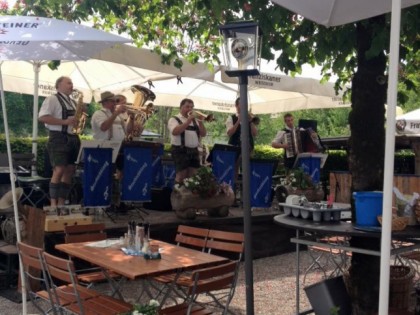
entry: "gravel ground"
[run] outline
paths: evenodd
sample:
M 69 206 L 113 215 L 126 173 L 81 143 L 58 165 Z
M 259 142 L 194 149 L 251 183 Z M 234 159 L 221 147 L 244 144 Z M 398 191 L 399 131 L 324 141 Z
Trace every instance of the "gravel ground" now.
M 254 260 L 253 264 L 254 292 L 254 306 L 255 314 L 268 315 L 286 315 L 295 314 L 295 273 L 296 269 L 294 252 L 286 254 Z M 246 295 L 244 267 L 242 263 L 235 295 L 230 305 L 231 314 L 239 315 L 246 314 Z M 22 305 L 10 301 L 4 298 L 0 297 L 0 315 L 18 315 L 22 313 Z M 133 302 L 138 285 L 137 281 L 128 281 L 124 287 L 123 294 L 129 302 Z M 310 273 L 306 279 L 305 285 L 321 281 L 323 273 L 315 271 Z M 301 273 L 309 266 L 309 259 L 307 253 L 301 255 Z M 302 311 L 310 306 L 302 289 L 300 306 Z M 30 302 L 28 302 L 28 314 L 39 314 Z M 107 286 L 103 285 L 102 287 L 98 286 L 98 290 L 105 291 Z

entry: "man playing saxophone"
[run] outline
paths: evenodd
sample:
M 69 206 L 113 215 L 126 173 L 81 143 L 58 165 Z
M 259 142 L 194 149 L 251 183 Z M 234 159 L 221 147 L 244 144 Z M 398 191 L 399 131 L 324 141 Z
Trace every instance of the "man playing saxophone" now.
M 42 105 L 38 116 L 38 120 L 43 123 L 49 131 L 49 137 L 47 149 L 53 170 L 49 188 L 49 192 L 52 206 L 64 205 L 71 188 L 71 183 L 75 170 L 75 165 L 80 147 L 80 140 L 78 135 L 73 133 L 73 127 L 78 125 L 78 120 L 74 117 L 76 112 L 76 102 L 69 97 L 73 91 L 73 85 L 72 80 L 68 77 L 62 76 L 57 79 L 55 85 L 57 93 L 46 98 Z

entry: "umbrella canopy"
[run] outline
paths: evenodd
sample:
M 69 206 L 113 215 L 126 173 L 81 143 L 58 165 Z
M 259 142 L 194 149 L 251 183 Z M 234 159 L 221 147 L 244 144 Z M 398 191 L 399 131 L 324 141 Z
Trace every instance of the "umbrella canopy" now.
M 277 81 L 269 87 L 271 88 L 264 88 L 260 86 L 267 86 L 263 83 L 250 85 L 248 89 L 248 100 L 250 110 L 255 114 L 268 114 L 299 110 L 304 109 L 349 107 L 350 103 L 344 103 L 342 99 L 342 94 L 336 95 L 332 83 L 324 85 L 314 79 L 302 78 L 293 78 L 286 76 L 280 76 L 268 74 L 264 74 L 260 77 L 265 77 L 269 81 Z M 173 78 L 153 81 L 152 84 L 147 83 L 145 86 L 150 89 L 156 94 L 155 105 L 170 106 L 178 107 L 181 100 L 185 98 L 191 98 L 194 102 L 196 109 L 218 112 L 235 113 L 236 111 L 234 103 L 236 98 L 239 96 L 238 85 L 233 83 L 224 83 L 223 71 L 219 71 L 216 76 L 213 82 L 191 78 Z M 127 89 L 122 91 L 129 100 L 133 98 L 132 93 Z M 255 83 L 265 81 L 255 79 Z M 285 82 L 279 85 L 280 81 Z M 229 82 L 236 82 L 232 80 Z
M 119 43 L 131 42 L 131 40 L 85 26 L 60 20 L 31 16 L 0 16 L 0 23 L 2 31 L 0 36 L 1 40 L 0 60 L 86 60 L 99 51 Z
M 358 21 L 386 13 L 392 12 L 391 19 L 388 91 L 388 98 L 387 103 L 391 110 L 387 110 L 385 157 L 384 175 L 383 202 L 383 218 L 381 240 L 381 265 L 379 309 L 379 314 L 388 314 L 389 288 L 389 269 L 391 234 L 391 213 L 386 209 L 391 209 L 392 205 L 393 171 L 395 147 L 395 117 L 397 97 L 398 70 L 401 9 L 415 5 L 420 4 L 420 0 L 370 0 L 372 1 L 358 0 L 351 1 L 345 0 L 303 0 L 299 1 L 289 0 L 271 0 L 276 4 L 297 13 L 314 22 L 328 26 L 342 25 L 348 23 Z
M 396 119 L 396 130 L 397 134 L 401 135 L 414 136 L 420 136 L 420 109 L 415 110 L 402 115 L 397 116 Z
M 128 39 L 84 26 L 59 20 L 28 16 L 0 16 L 0 23 L 1 29 L 0 36 L 2 40 L 0 43 L 0 61 L 9 60 L 58 60 L 69 59 L 77 60 L 86 59 L 98 51 L 119 43 L 131 42 Z M 21 240 L 19 225 L 18 211 L 16 195 L 16 189 L 14 179 L 9 130 L 8 125 L 4 91 L 0 68 L 0 88 L 2 108 L 4 123 L 11 185 L 13 198 L 13 202 L 17 240 Z M 26 292 L 22 265 L 20 265 L 23 297 L 22 300 L 23 315 L 27 313 L 26 304 Z M 38 112 L 37 105 L 37 101 L 34 105 L 34 111 Z M 35 86 L 37 86 L 37 80 L 35 80 Z
M 325 26 L 333 26 L 342 25 L 380 15 L 386 13 L 391 12 L 391 8 L 392 0 L 370 0 L 372 1 L 358 0 L 349 1 L 343 0 L 302 0 L 298 1 L 290 0 L 273 0 L 271 1 L 312 21 Z M 401 0 L 401 7 L 404 8 L 419 4 L 419 0 Z
M 92 58 L 111 62 L 139 68 L 146 68 L 152 71 L 160 72 L 177 75 L 212 81 L 214 76 L 214 72 L 210 71 L 207 65 L 203 63 L 198 63 L 192 64 L 188 61 L 184 59 L 181 59 L 182 65 L 182 70 L 176 68 L 172 65 L 162 64 L 161 57 L 147 49 L 138 48 L 128 45 L 118 45 L 104 50 L 92 56 Z
M 80 90 L 83 94 L 83 99 L 85 103 L 90 103 L 92 99 L 99 100 L 101 91 L 110 90 L 114 91 L 117 90 L 129 89 L 131 85 L 145 83 L 150 80 L 154 81 L 161 79 L 175 78 L 177 75 L 140 68 L 94 59 L 90 59 L 86 61 L 63 61 L 57 70 L 52 70 L 44 63 L 39 63 L 39 69 L 38 82 L 36 92 L 34 89 L 35 76 L 32 62 L 12 61 L 3 62 L 1 67 L 4 83 L 4 90 L 6 91 L 27 94 L 33 94 L 37 92 L 39 96 L 47 96 L 56 93 L 55 84 L 56 79 L 62 75 L 69 76 L 73 82 L 74 88 Z M 136 49 L 141 53 L 142 49 Z M 33 119 L 37 119 L 36 115 Z

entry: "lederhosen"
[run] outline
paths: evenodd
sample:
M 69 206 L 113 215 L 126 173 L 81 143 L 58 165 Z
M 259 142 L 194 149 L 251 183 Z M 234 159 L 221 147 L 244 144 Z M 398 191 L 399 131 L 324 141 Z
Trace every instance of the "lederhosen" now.
M 241 147 L 241 126 L 239 125 L 235 132 L 229 139 L 228 144 L 233 145 L 239 147 Z M 251 152 L 254 148 L 254 140 L 252 135 L 250 132 L 249 137 L 249 142 L 250 150 Z M 239 118 L 237 115 L 231 115 L 233 124 L 235 124 Z M 250 125 L 250 129 L 251 131 L 251 127 Z
M 56 164 L 53 155 L 54 153 L 59 154 L 64 154 L 68 157 L 67 162 L 65 165 L 70 164 L 74 164 L 77 158 L 79 152 L 80 146 L 80 140 L 78 135 L 70 134 L 67 132 L 68 126 L 63 124 L 61 131 L 49 131 L 48 149 L 50 153 L 50 158 L 53 165 Z M 62 108 L 62 119 L 64 120 L 69 117 L 74 116 L 76 111 L 75 106 L 72 101 L 65 100 L 61 94 L 57 93 L 56 96 Z M 66 103 L 72 107 L 72 109 L 68 109 Z
M 187 156 L 190 160 L 197 159 L 197 160 L 199 164 L 199 155 L 198 148 L 190 148 L 185 146 L 185 130 L 180 134 L 181 140 L 181 144 L 180 146 L 174 145 L 171 146 L 171 152 L 173 156 L 179 155 L 183 154 Z M 200 135 L 200 134 L 198 125 L 194 119 L 193 122 L 193 126 L 189 126 L 185 129 L 187 130 L 196 132 L 199 139 Z M 173 117 L 181 126 L 182 122 L 178 117 L 174 116 Z

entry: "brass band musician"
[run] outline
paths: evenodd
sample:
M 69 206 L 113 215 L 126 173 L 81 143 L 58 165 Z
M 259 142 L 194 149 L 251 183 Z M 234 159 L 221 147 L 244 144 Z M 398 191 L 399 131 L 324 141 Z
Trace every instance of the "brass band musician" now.
M 284 121 L 285 125 L 284 129 L 280 130 L 277 134 L 273 140 L 271 144 L 273 148 L 280 148 L 284 149 L 285 152 L 284 157 L 284 165 L 286 169 L 290 169 L 293 168 L 297 155 L 298 154 L 291 156 L 287 157 L 287 150 L 291 148 L 291 144 L 286 141 L 286 134 L 291 134 L 296 128 L 294 125 L 294 118 L 292 114 L 288 113 L 287 112 L 284 116 Z
M 171 140 L 171 151 L 175 166 L 176 171 L 175 182 L 180 183 L 186 178 L 193 176 L 200 166 L 198 147 L 200 138 L 206 136 L 207 131 L 203 123 L 202 117 L 196 117 L 193 110 L 194 106 L 194 102 L 190 99 L 183 99 L 180 104 L 180 113 L 170 118 L 168 122 L 168 128 Z
M 108 91 L 101 93 L 101 100 L 98 102 L 102 104 L 102 109 L 98 110 L 93 114 L 91 122 L 93 134 L 93 138 L 96 140 L 124 140 L 126 136 L 130 131 L 133 126 L 133 120 L 130 120 L 131 124 L 125 120 L 123 115 L 127 112 L 127 110 L 124 103 L 117 104 L 115 95 Z
M 227 135 L 229 138 L 228 144 L 241 147 L 241 138 L 240 140 L 241 133 L 240 116 L 239 118 L 240 112 L 240 98 L 235 99 L 236 114 L 229 116 L 226 121 L 225 126 L 226 124 Z M 250 116 L 249 127 L 249 142 L 250 150 L 252 153 L 254 146 L 254 139 L 257 135 L 258 131 L 255 121 Z
M 49 137 L 47 149 L 53 169 L 49 187 L 49 192 L 52 206 L 64 205 L 71 188 L 71 184 L 72 178 L 75 172 L 75 165 L 80 147 L 80 140 L 78 135 L 74 133 L 73 127 L 77 126 L 79 121 L 75 118 L 77 107 L 76 102 L 69 97 L 73 91 L 73 85 L 72 81 L 69 77 L 64 76 L 57 78 L 55 86 L 57 93 L 46 98 L 42 105 L 38 116 L 38 120 L 43 123 L 49 131 Z

